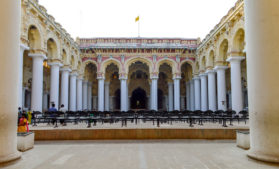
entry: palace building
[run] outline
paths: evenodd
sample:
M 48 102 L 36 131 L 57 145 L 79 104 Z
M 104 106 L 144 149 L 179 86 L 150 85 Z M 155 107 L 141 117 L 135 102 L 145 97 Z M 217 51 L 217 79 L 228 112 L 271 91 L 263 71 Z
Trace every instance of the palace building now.
M 115 111 L 114 110 L 126 111 L 130 109 L 171 110 L 223 110 L 232 109 L 239 112 L 248 106 L 247 95 L 244 31 L 243 1 L 239 0 L 236 4 L 202 42 L 198 39 L 169 38 L 77 38 L 75 42 L 70 36 L 52 16 L 47 13 L 46 9 L 35 0 L 23 0 L 22 7 L 21 40 L 21 64 L 23 75 L 20 79 L 22 85 L 19 89 L 20 97 L 18 106 L 37 111 L 44 111 L 48 109 L 51 103 L 55 103 L 58 108 L 62 103 L 69 111 L 84 110 Z
M 129 110 L 181 111 L 185 110 L 193 112 L 197 110 L 205 111 L 210 110 L 234 110 L 237 114 L 244 109 L 249 110 L 250 148 L 248 156 L 262 161 L 279 162 L 279 124 L 279 107 L 278 100 L 279 96 L 278 77 L 279 50 L 278 46 L 279 36 L 279 25 L 278 21 L 279 11 L 279 0 L 238 0 L 228 12 L 203 40 L 198 38 L 193 39 L 181 38 L 145 38 L 141 37 L 125 38 L 78 38 L 74 40 L 70 35 L 47 11 L 37 0 L 0 0 L 0 7 L 0 45 L 1 49 L 0 74 L 1 79 L 0 86 L 0 163 L 7 162 L 18 158 L 22 155 L 17 151 L 17 138 L 16 134 L 17 122 L 17 108 L 21 107 L 36 112 L 46 112 L 53 102 L 57 108 L 63 104 L 67 110 L 72 112 L 83 111 L 105 112 L 106 111 L 125 112 Z M 233 164 L 237 161 L 229 161 Z M 144 157 L 139 153 L 140 158 Z

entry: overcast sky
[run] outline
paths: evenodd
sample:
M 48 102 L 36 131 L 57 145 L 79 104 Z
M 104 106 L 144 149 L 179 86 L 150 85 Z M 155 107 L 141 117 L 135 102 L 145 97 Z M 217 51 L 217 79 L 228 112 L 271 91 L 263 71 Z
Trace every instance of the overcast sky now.
M 202 39 L 206 36 L 229 10 L 234 5 L 237 0 L 39 0 L 40 4 L 46 7 L 49 14 L 55 17 L 56 21 L 60 23 L 74 39 L 77 37 L 85 37 L 89 38 L 96 37 L 138 37 L 138 23 L 135 22 L 135 18 L 140 14 L 140 37 L 170 37 L 193 38 L 199 37 Z

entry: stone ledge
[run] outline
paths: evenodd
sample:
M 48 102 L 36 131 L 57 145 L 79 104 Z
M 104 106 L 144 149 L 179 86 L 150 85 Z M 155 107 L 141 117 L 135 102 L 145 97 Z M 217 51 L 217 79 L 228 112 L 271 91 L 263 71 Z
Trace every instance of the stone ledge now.
M 28 132 L 26 133 L 18 133 L 17 136 L 17 148 L 18 150 L 23 152 L 33 148 L 34 146 L 34 140 L 35 136 L 34 132 Z

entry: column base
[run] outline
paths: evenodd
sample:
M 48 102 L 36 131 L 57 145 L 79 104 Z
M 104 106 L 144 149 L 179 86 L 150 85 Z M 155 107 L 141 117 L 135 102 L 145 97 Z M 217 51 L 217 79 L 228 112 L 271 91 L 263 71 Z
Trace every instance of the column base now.
M 261 153 L 263 152 L 249 150 L 247 154 L 247 156 L 253 159 L 266 162 L 279 163 L 279 156 L 275 156 L 270 154 Z
M 3 157 L 0 156 L 0 164 L 3 163 L 9 162 L 20 158 L 22 154 L 21 152 L 17 151 L 16 152 L 7 156 Z

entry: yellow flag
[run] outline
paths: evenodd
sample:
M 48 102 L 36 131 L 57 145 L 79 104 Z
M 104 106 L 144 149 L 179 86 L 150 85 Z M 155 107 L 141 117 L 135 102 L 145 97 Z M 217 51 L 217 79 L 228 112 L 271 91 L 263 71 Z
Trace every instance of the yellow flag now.
M 139 17 L 138 15 L 135 19 L 135 22 L 138 22 L 139 21 Z

